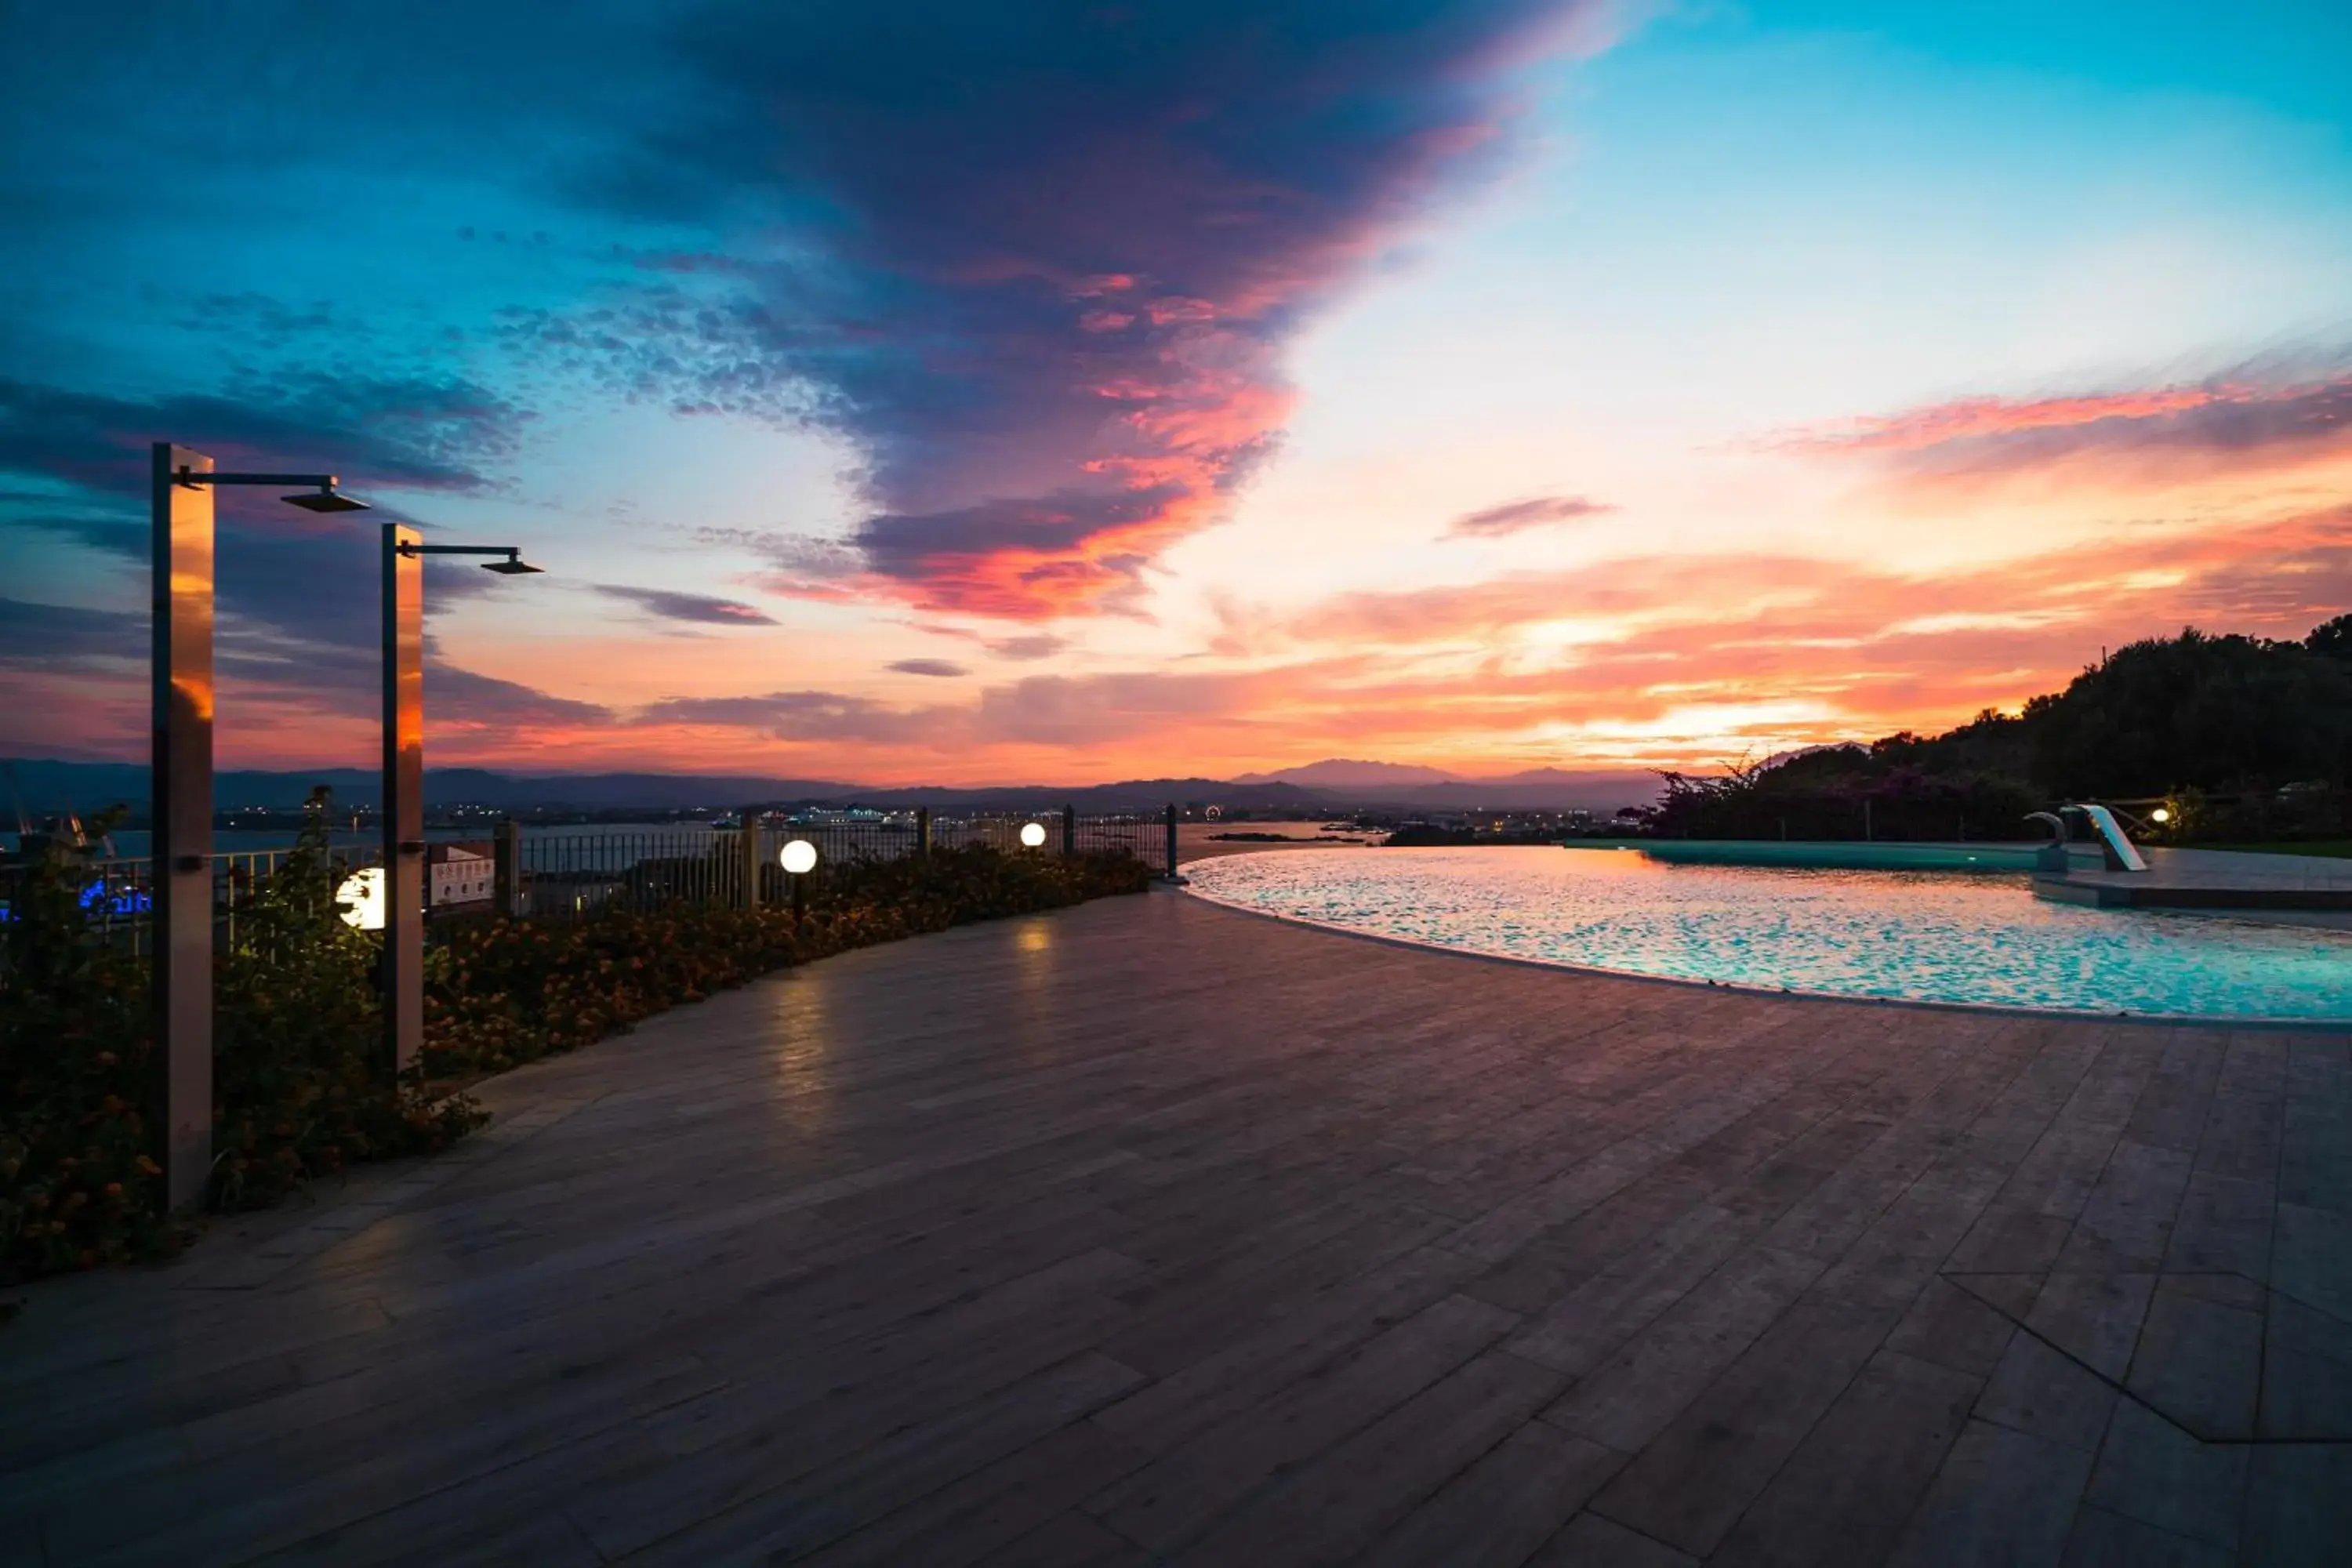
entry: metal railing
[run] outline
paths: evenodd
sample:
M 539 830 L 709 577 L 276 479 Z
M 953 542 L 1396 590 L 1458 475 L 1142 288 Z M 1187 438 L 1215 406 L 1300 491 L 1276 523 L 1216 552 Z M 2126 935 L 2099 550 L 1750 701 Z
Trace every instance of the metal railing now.
M 153 862 L 144 856 L 77 859 L 73 872 L 79 884 L 79 900 L 85 918 L 102 941 L 121 943 L 142 957 L 148 952 L 153 907 Z M 280 874 L 291 849 L 215 853 L 211 858 L 216 944 L 227 949 L 237 944 L 240 916 L 248 911 L 265 879 Z M 320 873 L 327 890 L 337 889 L 354 870 L 381 861 L 379 853 L 360 847 L 337 851 Z M 11 918 L 26 868 L 0 865 L 0 921 Z
M 1125 854 L 1166 875 L 1173 845 L 1171 818 L 1164 815 L 1084 815 L 1064 812 L 825 815 L 766 819 L 748 828 L 730 825 L 646 829 L 560 828 L 529 831 L 508 822 L 493 839 L 432 845 L 425 879 L 428 918 L 495 912 L 562 921 L 618 907 L 642 911 L 677 901 L 736 907 L 792 898 L 793 879 L 781 865 L 781 851 L 797 838 L 817 850 L 806 887 L 814 891 L 849 867 L 979 846 L 1013 856 Z M 152 862 L 142 857 L 78 861 L 82 909 L 103 939 L 147 952 L 152 912 Z M 268 878 L 283 873 L 290 849 L 219 853 L 213 856 L 216 941 L 226 948 L 238 942 L 238 921 Z M 352 846 L 335 850 L 321 873 L 331 892 L 355 871 L 382 862 L 379 850 Z M 0 920 L 5 920 L 23 868 L 0 867 Z M 481 859 L 443 858 L 449 849 L 486 858 L 496 869 L 485 877 Z
M 788 899 L 794 880 L 780 862 L 785 845 L 803 839 L 817 851 L 814 869 L 799 875 L 816 889 L 850 866 L 901 860 L 940 849 L 986 847 L 1009 855 L 1127 854 L 1165 875 L 1171 846 L 1164 816 L 1081 815 L 1066 810 L 1036 814 L 915 812 L 866 815 L 830 814 L 773 818 L 751 825 L 604 831 L 589 828 L 526 835 L 509 825 L 496 845 L 500 869 L 499 908 L 512 914 L 551 919 L 576 918 L 614 907 L 643 910 L 673 901 L 736 905 Z
M 741 903 L 751 870 L 738 835 L 719 830 L 688 827 L 664 830 L 582 831 L 532 837 L 517 836 L 499 842 L 500 888 L 513 889 L 492 902 L 506 913 L 558 919 L 583 916 L 614 907 L 645 910 L 669 901 Z

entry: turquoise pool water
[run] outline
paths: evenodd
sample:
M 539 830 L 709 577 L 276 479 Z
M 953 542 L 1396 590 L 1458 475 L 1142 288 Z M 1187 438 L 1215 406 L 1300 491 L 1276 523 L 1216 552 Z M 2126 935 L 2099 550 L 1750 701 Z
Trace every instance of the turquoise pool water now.
M 1676 979 L 1888 999 L 2236 1020 L 2352 1022 L 2352 932 L 2260 925 L 2207 916 L 2093 910 L 2033 899 L 2024 878 L 1965 872 L 1816 870 L 1663 864 L 1629 851 L 1500 848 L 1332 850 L 1238 855 L 1186 868 L 1195 893 L 1243 909 L 1444 948 Z

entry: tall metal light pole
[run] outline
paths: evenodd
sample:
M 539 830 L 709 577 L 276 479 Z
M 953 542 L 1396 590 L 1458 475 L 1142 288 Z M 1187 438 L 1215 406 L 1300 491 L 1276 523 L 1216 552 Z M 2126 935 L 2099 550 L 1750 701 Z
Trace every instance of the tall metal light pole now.
M 395 523 L 383 527 L 382 816 L 384 905 L 381 964 L 386 1047 L 394 1071 L 406 1070 L 421 1049 L 423 1025 L 422 989 L 424 867 L 425 854 L 422 793 L 422 562 L 414 552 L 420 542 L 416 531 Z
M 152 980 L 154 1036 L 163 1059 L 167 1204 L 173 1208 L 200 1197 L 211 1161 L 213 893 L 211 871 L 214 502 L 209 489 L 176 482 L 179 473 L 210 473 L 213 460 L 190 450 L 158 442 L 152 462 L 152 679 L 151 843 L 152 875 Z
M 294 488 L 285 502 L 321 514 L 368 510 L 367 504 L 340 493 L 333 474 L 220 473 L 205 454 L 165 442 L 152 447 L 153 637 L 152 699 L 153 1018 L 165 1080 L 166 1195 L 173 1208 L 201 1200 L 212 1163 L 213 771 L 215 488 L 226 485 Z M 394 1067 L 406 1069 L 421 1048 L 423 876 L 421 557 L 427 554 L 490 555 L 486 569 L 505 574 L 537 573 L 513 547 L 424 544 L 414 530 L 392 523 L 383 528 L 383 805 L 386 923 L 383 976 L 387 1037 Z
M 387 1050 L 394 1072 L 408 1070 L 421 1053 L 423 1028 L 422 975 L 425 849 L 423 819 L 422 565 L 425 555 L 503 556 L 484 568 L 503 574 L 535 574 L 541 569 L 522 563 L 517 547 L 425 544 L 415 529 L 389 522 L 383 527 L 383 831 L 385 898 L 382 966 Z
M 212 1161 L 213 776 L 215 574 L 215 486 L 307 487 L 310 493 L 284 497 L 288 502 L 316 511 L 363 510 L 365 504 L 338 494 L 335 476 L 217 473 L 211 457 L 163 441 L 152 447 L 152 666 L 151 851 L 153 870 L 151 985 L 154 1037 L 163 1059 L 166 1203 L 174 1208 L 201 1199 Z

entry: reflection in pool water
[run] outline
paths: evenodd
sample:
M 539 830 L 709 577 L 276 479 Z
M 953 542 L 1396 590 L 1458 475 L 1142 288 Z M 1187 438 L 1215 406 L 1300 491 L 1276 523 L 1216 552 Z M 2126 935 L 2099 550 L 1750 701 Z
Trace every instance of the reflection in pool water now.
M 1548 847 L 1377 849 L 1234 856 L 1186 868 L 1195 892 L 1240 908 L 1440 947 L 1673 978 L 1860 996 L 2067 1010 L 2244 1019 L 2352 1021 L 2352 933 L 2258 924 L 2210 917 L 2087 909 L 2033 899 L 2025 878 L 1960 873 L 1802 870 L 1657 864 L 1636 853 Z

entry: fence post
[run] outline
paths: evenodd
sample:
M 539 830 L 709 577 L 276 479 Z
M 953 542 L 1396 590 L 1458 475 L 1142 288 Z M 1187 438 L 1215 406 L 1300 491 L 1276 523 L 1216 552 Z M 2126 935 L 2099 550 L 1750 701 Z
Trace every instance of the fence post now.
M 522 912 L 522 876 L 520 825 L 510 818 L 499 823 L 494 843 L 494 880 L 496 910 L 500 916 L 510 920 L 520 918 Z
M 1074 806 L 1066 805 L 1063 812 L 1062 831 L 1062 853 L 1065 858 L 1076 858 L 1076 817 Z
M 929 858 L 932 847 L 931 813 L 928 806 L 919 806 L 916 813 L 916 840 L 915 852 L 919 858 Z
M 1166 857 L 1166 875 L 1171 881 L 1177 879 L 1178 855 L 1178 813 L 1176 805 L 1171 802 L 1165 808 Z
M 1863 802 L 1863 809 L 1865 842 L 1872 841 L 1874 837 L 1872 816 L 1872 802 L 1866 797 Z
M 747 910 L 756 909 L 761 904 L 761 832 L 758 816 L 746 810 L 740 828 L 740 851 L 743 885 L 741 907 Z

